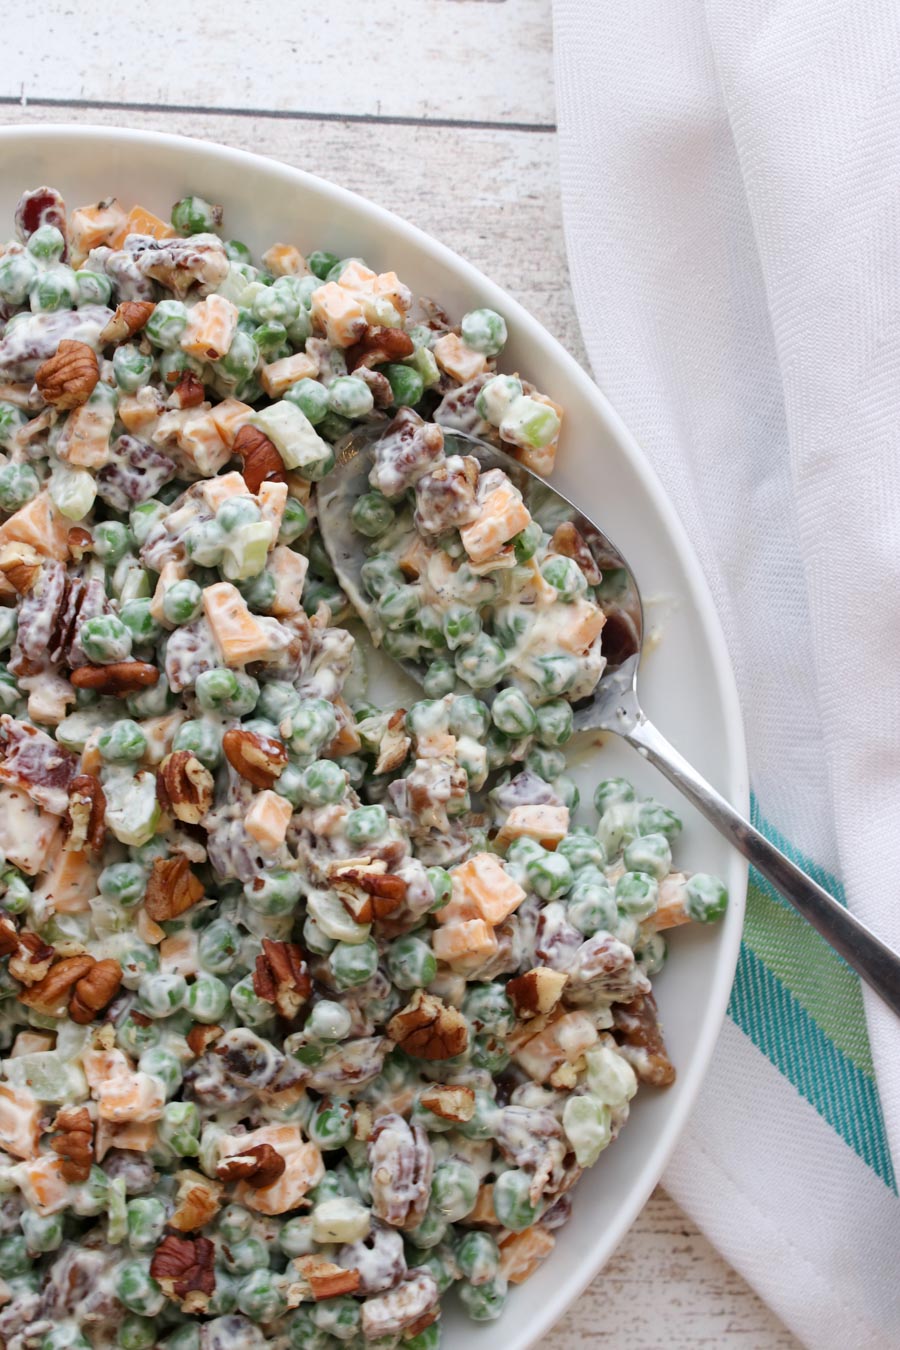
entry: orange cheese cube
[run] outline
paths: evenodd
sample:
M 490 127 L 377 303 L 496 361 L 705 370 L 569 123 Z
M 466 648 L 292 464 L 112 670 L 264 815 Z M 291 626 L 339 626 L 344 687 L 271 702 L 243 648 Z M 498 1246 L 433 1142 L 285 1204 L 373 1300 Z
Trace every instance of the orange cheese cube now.
M 37 1156 L 40 1132 L 39 1123 L 41 1112 L 40 1104 L 28 1088 L 20 1087 L 14 1088 L 6 1084 L 0 1084 L 0 1147 L 14 1156 L 25 1160 Z
M 166 593 L 176 582 L 185 578 L 189 570 L 189 564 L 185 561 L 178 561 L 170 560 L 164 564 L 159 576 L 150 605 L 150 612 L 155 621 L 163 627 L 170 629 L 176 626 L 166 618 L 163 607 Z
M 351 260 L 344 268 L 338 280 L 338 284 L 348 290 L 358 292 L 366 292 L 371 291 L 377 280 L 377 274 L 358 260 Z
M 277 482 L 264 482 L 260 485 L 257 495 L 257 502 L 260 508 L 263 520 L 273 525 L 273 539 L 276 538 L 281 527 L 285 506 L 288 496 L 288 484 Z
M 22 1164 L 17 1173 L 19 1187 L 27 1204 L 41 1216 L 51 1215 L 65 1208 L 70 1202 L 70 1188 L 62 1176 L 63 1160 L 55 1156 L 47 1155 Z
M 232 471 L 223 475 L 207 480 L 200 485 L 200 494 L 208 508 L 213 514 L 217 513 L 220 506 L 228 499 L 238 496 L 250 496 L 246 483 L 242 475 L 236 471 Z
M 276 277 L 287 276 L 304 276 L 309 274 L 310 270 L 305 259 L 299 250 L 295 246 L 282 243 L 275 243 L 262 256 L 262 261 L 266 268 Z
M 17 1058 L 21 1056 L 51 1051 L 55 1045 L 55 1034 L 47 1032 L 32 1032 L 20 1031 L 16 1036 L 9 1053 L 11 1059 Z
M 69 218 L 67 231 L 70 253 L 69 264 L 78 268 L 92 249 L 107 243 L 118 234 L 126 220 L 125 210 L 115 198 L 109 198 L 92 205 L 74 209 Z
M 432 948 L 437 959 L 450 965 L 453 969 L 462 971 L 474 970 L 483 965 L 498 952 L 499 945 L 492 927 L 482 919 L 469 919 L 446 924 L 433 932 L 432 939 Z
M 311 317 L 314 328 L 324 332 L 330 344 L 343 348 L 351 346 L 361 338 L 368 324 L 363 307 L 353 294 L 341 285 L 331 282 L 318 287 L 311 295 Z
M 420 534 L 415 533 L 410 538 L 402 553 L 397 559 L 397 563 L 404 576 L 411 580 L 417 580 L 427 568 L 433 552 Z
M 515 447 L 514 452 L 516 458 L 531 471 L 543 477 L 548 477 L 553 471 L 561 431 L 548 445 L 541 447 Z M 545 395 L 534 393 L 529 396 L 536 402 L 542 403 L 554 410 L 562 423 L 564 412 L 563 408 Z
M 157 1141 L 157 1128 L 154 1122 L 128 1122 L 117 1124 L 101 1119 L 97 1123 L 95 1135 L 95 1152 L 98 1163 L 102 1161 L 109 1149 L 113 1147 L 130 1151 L 147 1152 L 153 1148 Z
M 158 240 L 174 237 L 176 233 L 173 227 L 142 206 L 133 206 L 120 226 L 108 239 L 110 246 L 117 249 L 121 248 L 126 238 L 131 234 L 148 235 Z
M 161 1117 L 166 1098 L 164 1085 L 159 1079 L 141 1071 L 117 1074 L 103 1081 L 94 1093 L 98 1103 L 98 1113 L 101 1118 L 116 1123 L 127 1121 L 145 1122 L 157 1120 Z
M 271 612 L 275 617 L 284 617 L 296 613 L 301 607 L 301 600 L 308 564 L 307 558 L 287 545 L 277 545 L 272 551 L 267 570 L 275 577 L 275 594 L 270 606 Z
M 523 805 L 512 808 L 497 836 L 495 841 L 499 847 L 504 848 L 516 838 L 527 837 L 536 840 L 546 849 L 553 850 L 565 836 L 569 827 L 569 809 L 564 806 L 542 805 Z
M 118 405 L 118 417 L 127 430 L 137 435 L 145 434 L 150 427 L 154 427 L 165 409 L 164 400 L 158 391 L 150 386 L 146 386 L 133 395 L 121 395 Z
M 587 652 L 601 631 L 606 621 L 605 613 L 593 602 L 582 597 L 563 607 L 556 633 L 556 638 L 560 646 L 574 654 L 583 654 Z
M 272 790 L 264 790 L 257 793 L 244 817 L 244 825 L 247 831 L 257 842 L 264 851 L 273 852 L 284 843 L 286 833 L 293 811 L 292 805 L 288 800 Z
M 319 371 L 319 362 L 305 353 L 301 352 L 263 366 L 260 373 L 260 381 L 265 391 L 273 398 L 279 397 L 292 385 L 305 378 L 315 378 Z
M 642 932 L 659 932 L 691 922 L 686 906 L 686 889 L 687 875 L 681 872 L 672 872 L 660 883 L 657 909 L 641 924 Z
M 206 477 L 214 476 L 229 460 L 231 452 L 219 434 L 215 421 L 209 410 L 199 409 L 190 413 L 185 420 L 178 438 L 178 445 L 200 474 Z
M 510 1283 L 521 1284 L 533 1274 L 555 1246 L 555 1237 L 546 1229 L 535 1225 L 522 1231 L 510 1234 L 500 1245 L 500 1272 Z
M 188 977 L 197 975 L 199 969 L 198 944 L 198 935 L 195 931 L 186 929 L 165 938 L 159 945 L 160 969 L 166 973 L 179 974 Z
M 475 521 L 459 530 L 462 542 L 471 560 L 478 563 L 487 561 L 529 524 L 531 517 L 518 489 L 505 477 L 499 477 L 480 503 L 480 515 Z
M 239 429 L 248 422 L 254 410 L 248 405 L 235 398 L 228 398 L 211 408 L 210 413 L 217 430 L 224 443 L 230 448 Z
M 599 1035 L 593 1023 L 585 1013 L 574 1011 L 564 1013 L 518 1049 L 514 1057 L 517 1061 L 536 1082 L 546 1082 L 563 1063 L 575 1064 L 582 1054 L 599 1040 Z
M 229 351 L 237 328 L 238 316 L 237 306 L 223 296 L 214 293 L 197 302 L 189 311 L 187 324 L 179 344 L 183 351 L 203 361 L 217 361 Z
M 487 357 L 467 346 L 456 333 L 447 333 L 433 344 L 432 351 L 438 366 L 446 373 L 461 383 L 466 383 L 484 372 L 487 367 Z
M 94 402 L 87 402 L 69 413 L 56 447 L 58 457 L 77 467 L 97 468 L 107 464 L 110 452 L 110 439 L 116 416 L 116 408 L 110 399 Z
M 203 594 L 204 610 L 222 659 L 226 665 L 239 666 L 257 660 L 272 660 L 290 644 L 290 634 L 274 620 L 262 621 L 252 615 L 244 599 L 231 583 L 221 582 L 205 588 Z
M 0 528 L 0 545 L 15 541 L 31 545 L 41 554 L 65 562 L 69 555 L 67 538 L 69 525 L 55 509 L 46 488 L 32 500 L 13 514 Z
M 138 908 L 135 925 L 138 935 L 143 941 L 152 946 L 159 945 L 166 936 L 165 931 L 160 925 L 150 918 L 143 906 Z
M 219 1140 L 220 1157 L 227 1157 L 240 1154 L 248 1149 L 268 1144 L 285 1160 L 285 1169 L 281 1176 L 269 1186 L 255 1189 L 242 1182 L 237 1188 L 236 1201 L 262 1214 L 276 1215 L 298 1207 L 306 1195 L 324 1176 L 324 1165 L 320 1151 L 314 1143 L 304 1141 L 297 1125 L 267 1125 L 242 1135 L 225 1137 Z
M 97 881 L 100 870 L 85 852 L 70 850 L 60 847 L 51 868 L 35 889 L 35 896 L 47 901 L 52 910 L 58 913 L 79 913 L 89 910 L 89 902 L 98 895 Z
M 504 869 L 499 859 L 491 853 L 479 853 L 450 870 L 453 888 L 452 901 L 472 904 L 483 919 L 492 926 L 502 923 L 525 899 L 525 891 Z

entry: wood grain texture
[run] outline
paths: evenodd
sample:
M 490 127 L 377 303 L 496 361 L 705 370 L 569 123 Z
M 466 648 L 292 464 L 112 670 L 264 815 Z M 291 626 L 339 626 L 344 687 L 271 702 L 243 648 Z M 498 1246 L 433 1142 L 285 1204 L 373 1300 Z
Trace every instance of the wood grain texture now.
M 170 110 L 109 107 L 122 95 L 122 61 L 80 51 L 83 35 L 106 43 L 97 24 L 54 0 L 39 0 L 7 35 L 8 60 L 0 93 L 17 98 L 20 84 L 37 103 L 0 105 L 0 123 L 77 122 L 155 129 L 205 138 L 264 153 L 335 180 L 409 219 L 463 255 L 510 291 L 581 360 L 584 356 L 567 277 L 553 135 L 549 132 L 463 126 L 414 125 L 178 111 L 170 107 L 218 101 L 225 69 L 253 71 L 242 96 L 259 101 L 264 89 L 268 107 L 290 108 L 280 65 L 270 91 L 274 45 L 255 46 L 245 27 L 227 24 L 235 0 L 193 6 L 187 53 L 195 55 L 198 25 L 217 34 L 202 71 L 188 70 L 174 48 L 161 85 L 159 67 L 148 65 L 142 97 L 167 103 Z M 542 1350 L 566 1350 L 591 1343 L 617 1350 L 736 1350 L 791 1350 L 799 1344 L 662 1190 L 658 1188 L 611 1262 L 542 1345 Z M 548 0 L 408 0 L 403 15 L 420 10 L 433 26 L 425 48 L 429 79 L 417 75 L 413 90 L 393 88 L 399 59 L 376 69 L 369 60 L 365 88 L 341 92 L 340 109 L 373 110 L 373 95 L 382 109 L 419 109 L 410 116 L 456 116 L 466 110 L 468 121 L 553 119 Z M 361 6 L 333 1 L 315 29 L 319 57 L 294 62 L 290 95 L 307 107 L 333 111 L 335 54 L 371 20 L 350 26 L 349 11 L 359 18 Z M 496 42 L 463 96 L 438 39 L 461 24 L 471 40 Z M 398 22 L 399 6 L 386 0 L 369 0 L 368 13 Z M 167 5 L 139 3 L 131 13 L 155 14 L 154 32 Z M 86 99 L 91 106 L 46 106 L 54 98 Z M 498 70 L 496 40 L 516 58 Z M 37 47 L 31 37 L 37 28 L 49 33 Z M 505 83 L 510 65 L 517 69 L 514 85 Z

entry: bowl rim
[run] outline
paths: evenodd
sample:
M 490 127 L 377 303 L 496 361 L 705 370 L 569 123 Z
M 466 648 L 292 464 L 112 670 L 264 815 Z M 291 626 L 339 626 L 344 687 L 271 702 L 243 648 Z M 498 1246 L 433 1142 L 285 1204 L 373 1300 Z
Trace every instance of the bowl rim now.
M 750 795 L 746 743 L 737 685 L 724 634 L 707 581 L 688 534 L 647 456 L 598 384 L 559 341 L 520 302 L 448 246 L 386 208 L 330 180 L 262 154 L 176 133 L 96 124 L 22 123 L 0 126 L 0 142 L 89 141 L 171 148 L 173 154 L 192 153 L 239 169 L 243 163 L 262 167 L 275 178 L 303 187 L 412 242 L 448 271 L 461 274 L 516 322 L 524 340 L 551 345 L 556 358 L 615 441 L 663 521 L 685 571 L 710 648 L 713 679 L 721 700 L 725 721 L 725 760 L 729 768 L 729 781 L 720 787 L 724 794 L 745 816 L 749 814 Z M 594 1259 L 580 1264 L 567 1275 L 557 1269 L 554 1296 L 547 1299 L 544 1312 L 535 1317 L 514 1350 L 526 1350 L 547 1333 L 602 1269 L 633 1224 L 659 1180 L 683 1132 L 707 1073 L 726 1013 L 740 949 L 749 868 L 736 854 L 730 871 L 729 908 L 723 926 L 702 1022 L 689 1065 L 679 1075 L 682 1089 L 654 1143 L 644 1158 L 615 1222 L 598 1235 Z

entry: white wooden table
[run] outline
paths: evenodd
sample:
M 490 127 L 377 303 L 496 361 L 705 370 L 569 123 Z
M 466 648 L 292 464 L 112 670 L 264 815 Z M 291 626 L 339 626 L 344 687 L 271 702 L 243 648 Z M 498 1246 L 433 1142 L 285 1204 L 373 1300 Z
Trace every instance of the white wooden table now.
M 68 0 L 34 0 L 4 14 L 4 61 L 0 70 L 0 123 L 75 122 L 157 129 L 206 138 L 273 156 L 344 184 L 406 217 L 458 251 L 520 299 L 577 357 L 584 358 L 567 275 L 556 167 L 550 0 L 295 0 L 279 7 L 249 5 L 243 0 L 135 0 L 116 12 L 91 0 L 77 8 Z M 660 1187 L 613 1259 L 544 1344 L 544 1350 L 561 1350 L 588 1343 L 632 1350 L 746 1346 L 750 1350 L 786 1350 L 799 1345 Z

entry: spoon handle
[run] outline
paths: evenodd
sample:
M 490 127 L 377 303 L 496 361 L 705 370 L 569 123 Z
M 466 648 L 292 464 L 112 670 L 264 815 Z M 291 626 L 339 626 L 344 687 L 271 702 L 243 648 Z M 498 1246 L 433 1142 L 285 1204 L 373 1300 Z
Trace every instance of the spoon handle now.
M 886 945 L 825 890 L 808 876 L 748 822 L 704 779 L 642 714 L 623 736 L 653 763 L 799 912 L 845 960 L 894 1012 L 900 1017 L 900 957 Z

